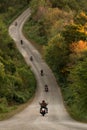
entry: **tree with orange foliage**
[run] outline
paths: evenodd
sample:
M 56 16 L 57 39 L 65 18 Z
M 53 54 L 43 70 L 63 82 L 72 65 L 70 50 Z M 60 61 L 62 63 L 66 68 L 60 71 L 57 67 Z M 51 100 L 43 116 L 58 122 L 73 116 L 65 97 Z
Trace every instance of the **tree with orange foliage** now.
M 71 52 L 78 53 L 83 52 L 81 51 L 87 50 L 87 42 L 85 41 L 79 40 L 81 41 L 79 41 L 75 43 L 70 44 L 70 48 Z
M 70 24 L 72 25 L 67 25 L 65 28 L 65 29 L 62 33 L 63 36 L 66 42 L 66 43 L 71 44 L 72 42 L 76 42 L 81 40 L 85 41 L 87 37 L 87 35 L 83 29 L 83 26 L 75 24 Z

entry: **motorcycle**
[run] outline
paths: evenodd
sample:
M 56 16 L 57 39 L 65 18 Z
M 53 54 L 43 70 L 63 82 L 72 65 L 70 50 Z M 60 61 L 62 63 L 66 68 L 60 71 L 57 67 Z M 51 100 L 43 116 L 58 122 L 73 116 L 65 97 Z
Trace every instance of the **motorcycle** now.
M 17 26 L 17 22 L 15 22 L 15 26 Z
M 20 40 L 21 45 L 23 45 L 23 40 Z
M 47 112 L 46 108 L 42 108 L 40 112 L 42 115 L 43 117 Z
M 46 100 L 42 100 L 41 104 L 39 101 L 40 107 L 40 112 L 42 115 L 43 117 L 47 112 L 48 114 L 48 110 L 47 105 L 49 104 L 44 101 Z
M 42 77 L 43 75 L 43 70 L 40 71 L 41 75 Z
M 30 60 L 33 61 L 33 57 L 31 55 Z
M 45 92 L 48 92 L 49 91 L 48 86 L 49 85 L 45 85 Z

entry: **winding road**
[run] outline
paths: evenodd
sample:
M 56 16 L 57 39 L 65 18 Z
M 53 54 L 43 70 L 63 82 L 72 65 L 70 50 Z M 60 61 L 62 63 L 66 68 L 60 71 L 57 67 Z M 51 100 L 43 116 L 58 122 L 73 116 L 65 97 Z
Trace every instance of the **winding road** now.
M 37 80 L 37 91 L 35 96 L 31 104 L 21 112 L 17 114 L 9 119 L 4 121 L 0 121 L 0 130 L 87 130 L 87 124 L 78 122 L 72 119 L 67 112 L 64 106 L 62 97 L 60 89 L 52 72 L 46 63 L 45 63 L 40 54 L 32 45 L 23 35 L 22 30 L 22 28 L 26 20 L 29 18 L 30 14 L 30 10 L 28 9 L 22 13 L 11 25 L 9 28 L 9 33 L 15 42 L 18 49 L 23 56 L 27 64 L 31 66 L 31 68 L 35 75 Z M 40 108 L 39 104 L 44 98 L 48 103 L 48 114 L 47 114 L 43 117 L 39 112 L 39 108 Z M 44 85 L 47 84 L 48 84 L 49 88 L 49 92 L 48 93 L 44 92 Z M 44 71 L 44 76 L 41 76 L 40 74 L 40 70 L 43 69 Z M 32 62 L 30 61 L 30 57 L 32 54 L 34 61 Z M 20 41 L 21 39 L 23 40 L 23 44 L 21 45 Z M 15 26 L 15 22 L 17 21 L 17 26 Z

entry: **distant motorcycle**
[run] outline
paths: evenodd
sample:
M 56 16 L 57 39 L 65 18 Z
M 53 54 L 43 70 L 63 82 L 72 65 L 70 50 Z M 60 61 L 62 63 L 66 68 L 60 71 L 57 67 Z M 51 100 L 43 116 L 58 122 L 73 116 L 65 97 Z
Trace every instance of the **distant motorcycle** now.
M 45 75 L 44 74 L 42 69 L 40 72 L 41 76 Z
M 23 40 L 20 40 L 21 45 L 23 45 Z
M 31 55 L 30 60 L 33 61 L 33 57 Z
M 17 22 L 15 22 L 15 26 L 17 26 Z
M 45 85 L 45 92 L 48 92 L 49 91 L 48 86 L 49 85 Z

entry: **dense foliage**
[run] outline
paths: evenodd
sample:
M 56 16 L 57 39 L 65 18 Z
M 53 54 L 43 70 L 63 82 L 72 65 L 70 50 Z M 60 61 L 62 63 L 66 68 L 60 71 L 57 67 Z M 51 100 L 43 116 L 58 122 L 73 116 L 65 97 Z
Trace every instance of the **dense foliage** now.
M 52 7 L 57 7 L 64 10 L 68 11 L 73 10 L 78 11 L 78 12 L 82 10 L 85 11 L 87 11 L 87 7 L 86 9 L 87 5 L 87 1 L 85 0 L 50 0 L 51 4 L 52 2 Z
M 8 23 L 12 21 L 13 17 L 11 16 L 16 16 L 17 14 L 17 12 L 21 12 L 25 7 L 28 4 L 29 0 L 13 0 L 15 1 L 11 0 L 10 2 L 7 0 L 1 0 L 0 3 L 0 119 L 1 117 L 1 113 L 4 113 L 10 111 L 15 105 L 19 104 L 24 103 L 30 99 L 34 93 L 35 91 L 36 85 L 36 81 L 34 76 L 30 69 L 30 67 L 26 65 L 26 64 L 23 58 L 19 53 L 17 50 L 15 45 L 11 38 L 9 37 L 8 32 Z
M 52 69 L 61 87 L 64 97 L 64 99 L 68 109 L 73 117 L 80 120 L 84 120 L 87 121 L 87 88 L 86 84 L 87 74 L 87 26 L 87 10 L 86 5 L 87 7 L 87 1 L 85 0 L 47 0 L 49 1 L 43 0 L 39 0 L 41 1 L 35 0 L 31 0 L 30 4 L 31 6 L 32 13 L 31 17 L 28 22 L 26 28 L 25 26 L 25 31 L 26 31 L 30 38 L 37 42 L 39 41 L 39 43 L 44 45 L 44 52 L 45 58 L 47 62 Z M 44 40 L 42 39 L 44 36 Z

